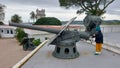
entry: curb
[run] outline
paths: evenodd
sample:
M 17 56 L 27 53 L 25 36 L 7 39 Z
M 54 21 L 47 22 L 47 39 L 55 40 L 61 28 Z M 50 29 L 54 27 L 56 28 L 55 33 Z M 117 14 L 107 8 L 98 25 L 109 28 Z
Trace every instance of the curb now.
M 44 44 L 46 44 L 48 40 L 46 40 L 43 42 L 38 46 L 31 52 L 21 60 L 11 68 L 21 68 L 22 66 L 23 65 L 36 53 L 40 48 L 44 46 Z

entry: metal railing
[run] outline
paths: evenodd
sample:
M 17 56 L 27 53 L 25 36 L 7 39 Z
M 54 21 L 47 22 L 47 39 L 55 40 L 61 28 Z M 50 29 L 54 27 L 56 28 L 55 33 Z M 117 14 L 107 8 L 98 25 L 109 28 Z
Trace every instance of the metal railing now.
M 101 29 L 103 33 L 107 33 L 116 32 L 120 32 L 120 25 L 113 25 L 115 26 L 111 25 L 113 26 L 101 26 Z
M 104 34 L 105 33 L 118 32 L 120 32 L 120 25 L 101 25 L 101 30 Z M 80 29 L 78 30 L 83 31 L 85 30 L 85 26 L 81 25 L 83 26 L 80 26 Z

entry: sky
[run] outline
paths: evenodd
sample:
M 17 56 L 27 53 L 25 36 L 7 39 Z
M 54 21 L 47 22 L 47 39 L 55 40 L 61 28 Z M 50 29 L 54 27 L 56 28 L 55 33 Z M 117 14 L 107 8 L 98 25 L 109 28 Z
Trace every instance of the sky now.
M 5 11 L 5 22 L 8 22 L 14 14 L 17 14 L 21 16 L 23 21 L 26 22 L 32 21 L 30 19 L 30 13 L 31 11 L 35 11 L 37 8 L 40 9 L 45 9 L 46 18 L 47 17 L 55 17 L 62 21 L 67 21 L 73 17 L 77 16 L 76 12 L 77 10 L 77 8 L 66 9 L 62 7 L 59 6 L 59 0 L 0 0 L 0 3 L 5 5 L 6 6 Z M 102 16 L 105 17 L 105 20 L 120 20 L 120 0 L 115 0 L 114 2 L 107 7 L 106 11 L 108 11 Z M 80 14 L 76 20 L 83 20 L 86 15 L 85 14 L 81 14 L 81 16 Z

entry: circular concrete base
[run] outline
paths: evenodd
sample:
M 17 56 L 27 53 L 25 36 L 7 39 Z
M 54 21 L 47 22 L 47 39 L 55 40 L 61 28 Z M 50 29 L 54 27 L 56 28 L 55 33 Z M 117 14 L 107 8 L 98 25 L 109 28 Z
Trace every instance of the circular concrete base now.
M 79 57 L 79 54 L 76 48 L 76 43 L 71 41 L 72 40 L 68 40 L 64 41 L 61 41 L 60 45 L 56 45 L 55 48 L 54 53 L 53 51 L 53 56 L 61 59 L 71 59 Z

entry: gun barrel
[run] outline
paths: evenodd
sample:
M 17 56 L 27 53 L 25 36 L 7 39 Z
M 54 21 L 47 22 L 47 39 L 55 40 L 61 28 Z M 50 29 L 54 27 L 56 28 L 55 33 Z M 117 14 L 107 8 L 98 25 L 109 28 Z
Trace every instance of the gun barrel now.
M 9 23 L 10 26 L 14 26 L 18 27 L 31 29 L 35 30 L 44 31 L 51 33 L 57 34 L 61 31 L 59 30 L 50 28 L 46 28 L 40 27 L 29 25 L 22 24 L 14 23 Z
M 90 38 L 90 34 L 87 32 L 83 32 L 81 31 L 79 32 L 80 38 L 88 40 Z

